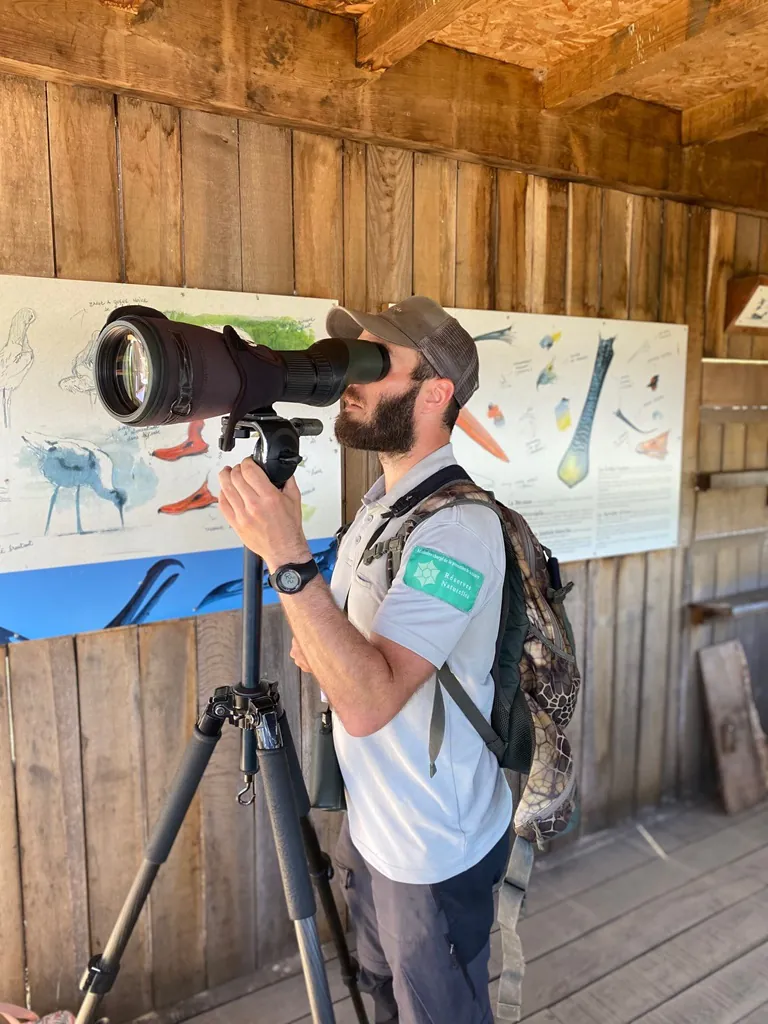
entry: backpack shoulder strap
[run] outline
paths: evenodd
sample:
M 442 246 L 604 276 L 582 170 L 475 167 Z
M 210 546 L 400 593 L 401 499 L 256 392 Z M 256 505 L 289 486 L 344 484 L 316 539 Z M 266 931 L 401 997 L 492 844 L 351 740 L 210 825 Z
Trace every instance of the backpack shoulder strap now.
M 534 849 L 532 844 L 523 838 L 515 836 L 505 876 L 500 889 L 497 915 L 502 939 L 502 970 L 499 983 L 496 1017 L 498 1021 L 518 1022 L 521 1018 L 522 986 L 525 964 L 521 942 L 517 928 L 530 879 L 534 858 Z
M 436 760 L 442 746 L 445 728 L 445 712 L 442 694 L 442 687 L 448 693 L 493 754 L 501 761 L 506 748 L 504 741 L 496 732 L 469 696 L 464 688 L 445 663 L 437 673 L 429 735 L 430 778 L 436 773 Z

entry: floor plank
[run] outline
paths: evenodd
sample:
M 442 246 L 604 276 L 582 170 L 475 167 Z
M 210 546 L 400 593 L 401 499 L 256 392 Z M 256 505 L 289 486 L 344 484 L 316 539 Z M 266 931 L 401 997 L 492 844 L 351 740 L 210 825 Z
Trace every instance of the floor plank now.
M 676 807 L 642 820 L 666 856 L 660 857 L 632 823 L 583 840 L 537 861 L 526 916 L 520 926 L 528 962 L 524 990 L 524 1024 L 764 1024 L 768 1019 L 768 807 L 729 817 L 711 807 Z M 285 962 L 275 968 L 276 982 L 192 1019 L 198 1024 L 311 1024 L 304 982 L 294 963 L 287 978 Z M 357 1024 L 354 1010 L 338 973 L 338 962 L 331 957 L 328 968 L 337 1024 Z M 501 961 L 500 932 L 491 934 L 490 994 L 495 1007 Z M 371 1019 L 373 1006 L 365 996 Z
M 640 1018 L 636 1024 L 736 1024 L 744 1020 L 743 1013 L 748 1012 L 755 1021 L 765 1022 L 766 998 L 768 994 L 768 942 L 763 944 L 719 970 L 695 986 L 680 994 L 655 1011 Z
M 642 956 L 551 1008 L 557 1020 L 565 1024 L 631 1024 L 646 1015 L 646 1022 L 686 1024 L 693 1018 L 650 1017 L 651 1012 L 730 963 L 768 941 L 768 888 L 736 904 Z
M 615 876 L 582 892 L 574 899 L 563 899 L 552 912 L 527 917 L 520 923 L 520 934 L 528 964 L 537 958 L 576 939 L 584 933 L 619 917 L 656 898 L 673 891 L 701 876 L 760 848 L 768 835 L 768 807 L 750 821 L 711 833 L 699 841 L 682 846 L 672 851 L 666 860 L 654 855 L 654 859 Z
M 713 916 L 720 911 L 757 893 L 768 885 L 768 846 L 764 846 L 754 853 L 729 864 L 686 885 L 670 894 L 665 894 L 560 948 L 528 964 L 525 979 L 525 1007 L 528 1014 L 557 1002 L 666 941 Z

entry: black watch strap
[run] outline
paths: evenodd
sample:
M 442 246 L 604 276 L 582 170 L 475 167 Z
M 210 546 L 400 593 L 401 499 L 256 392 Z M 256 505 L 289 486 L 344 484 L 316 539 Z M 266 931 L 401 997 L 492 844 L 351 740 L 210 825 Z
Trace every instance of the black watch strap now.
M 313 579 L 320 573 L 314 558 L 302 563 L 287 563 L 277 568 L 268 578 L 270 584 L 273 589 L 281 593 L 290 594 L 298 593 Z

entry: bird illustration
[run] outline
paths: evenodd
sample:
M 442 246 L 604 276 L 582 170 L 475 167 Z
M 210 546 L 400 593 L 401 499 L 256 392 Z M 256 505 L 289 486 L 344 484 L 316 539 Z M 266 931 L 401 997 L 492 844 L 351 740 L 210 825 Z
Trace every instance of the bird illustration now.
M 90 398 L 91 404 L 95 404 L 97 398 L 93 367 L 99 332 L 94 332 L 86 346 L 78 352 L 73 361 L 71 375 L 61 379 L 59 383 L 60 388 L 71 393 L 87 394 Z
M 2 400 L 3 422 L 6 428 L 11 427 L 10 406 L 12 393 L 21 383 L 33 365 L 34 354 L 28 339 L 28 328 L 36 317 L 35 312 L 26 306 L 16 312 L 11 322 L 6 342 L 0 349 L 0 396 Z
M 109 455 L 88 441 L 65 438 L 50 438 L 40 434 L 29 432 L 21 437 L 37 458 L 40 471 L 54 488 L 50 503 L 44 533 L 48 533 L 53 511 L 61 488 L 75 488 L 76 527 L 78 535 L 83 533 L 80 510 L 80 492 L 82 487 L 90 487 L 96 495 L 113 503 L 119 512 L 121 525 L 124 525 L 123 511 L 127 498 L 126 492 L 114 486 L 113 479 L 115 468 Z

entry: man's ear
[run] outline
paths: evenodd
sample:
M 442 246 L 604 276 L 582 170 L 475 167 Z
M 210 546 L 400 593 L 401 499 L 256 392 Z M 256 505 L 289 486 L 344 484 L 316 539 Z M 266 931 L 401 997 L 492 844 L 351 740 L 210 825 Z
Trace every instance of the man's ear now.
M 438 412 L 442 413 L 446 409 L 454 395 L 454 386 L 453 382 L 446 378 L 432 378 L 425 382 L 423 393 L 426 408 L 430 411 Z

